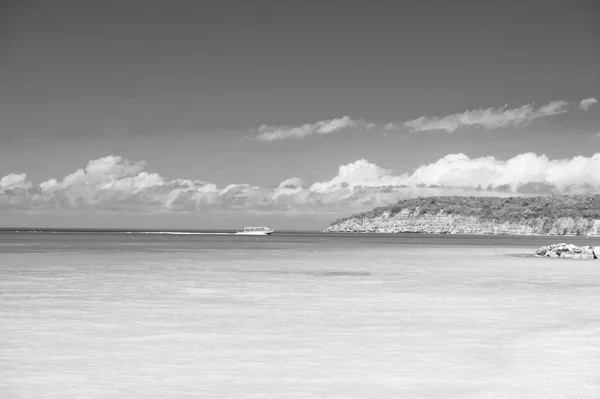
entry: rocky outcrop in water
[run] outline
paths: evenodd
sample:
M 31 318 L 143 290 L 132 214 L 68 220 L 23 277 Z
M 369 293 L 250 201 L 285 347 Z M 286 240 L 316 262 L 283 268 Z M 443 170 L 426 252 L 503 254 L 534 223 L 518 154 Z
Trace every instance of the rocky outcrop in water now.
M 560 243 L 547 246 L 543 246 L 536 250 L 534 255 L 540 257 L 560 258 L 581 259 L 600 259 L 600 246 L 585 246 L 579 247 L 572 244 Z

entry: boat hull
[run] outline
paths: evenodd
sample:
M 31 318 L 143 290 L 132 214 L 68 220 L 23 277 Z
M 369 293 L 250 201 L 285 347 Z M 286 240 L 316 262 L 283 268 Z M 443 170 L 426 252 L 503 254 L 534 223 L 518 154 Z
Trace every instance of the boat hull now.
M 246 235 L 259 236 L 270 235 L 274 232 L 272 231 L 240 231 L 236 232 L 236 235 Z

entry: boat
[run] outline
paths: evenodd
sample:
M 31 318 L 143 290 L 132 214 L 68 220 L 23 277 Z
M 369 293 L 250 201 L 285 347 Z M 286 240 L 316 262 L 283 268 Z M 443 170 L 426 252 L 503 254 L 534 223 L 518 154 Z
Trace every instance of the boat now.
M 274 231 L 274 230 L 264 226 L 259 226 L 261 227 L 246 227 L 241 231 L 237 231 L 236 234 L 239 235 L 271 235 Z

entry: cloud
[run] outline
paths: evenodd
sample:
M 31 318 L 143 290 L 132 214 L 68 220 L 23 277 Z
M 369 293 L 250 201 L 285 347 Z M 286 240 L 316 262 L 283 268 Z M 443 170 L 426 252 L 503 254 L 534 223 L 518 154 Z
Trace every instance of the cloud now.
M 381 187 L 400 186 L 406 183 L 407 179 L 406 175 L 398 176 L 393 176 L 392 170 L 384 169 L 363 159 L 339 167 L 337 176 L 332 179 L 327 181 L 314 183 L 310 188 L 311 191 L 318 193 L 326 193 L 335 190 L 343 189 L 354 190 L 358 188 L 368 188 Z
M 340 166 L 336 175 L 330 179 L 310 184 L 298 177 L 289 178 L 273 187 L 262 187 L 245 184 L 232 184 L 221 187 L 207 181 L 184 179 L 167 179 L 156 173 L 146 171 L 146 162 L 133 162 L 118 156 L 110 156 L 90 161 L 84 169 L 79 169 L 61 179 L 52 179 L 38 184 L 28 181 L 25 174 L 10 174 L 0 179 L 0 209 L 47 210 L 53 209 L 91 211 L 164 212 L 272 212 L 292 214 L 316 214 L 345 213 L 388 204 L 407 197 L 441 195 L 494 195 L 498 196 L 576 193 L 600 193 L 600 152 L 590 157 L 578 156 L 568 159 L 550 159 L 545 155 L 524 153 L 504 161 L 491 156 L 475 158 L 460 153 L 448 155 L 434 162 L 422 165 L 410 173 L 399 174 L 363 159 Z
M 399 128 L 402 126 L 396 123 L 392 122 L 390 123 L 388 123 L 383 126 L 384 131 L 388 131 L 400 129 Z
M 512 192 L 517 192 L 520 186 L 531 183 L 542 183 L 552 186 L 555 193 L 565 193 L 575 191 L 587 191 L 600 192 L 600 153 L 587 157 L 579 156 L 569 159 L 550 160 L 546 155 L 537 155 L 533 153 L 523 153 L 505 161 L 491 157 L 471 158 L 462 154 L 450 154 L 433 163 L 419 167 L 411 176 L 411 183 L 416 184 L 437 185 L 451 187 L 468 185 L 490 189 L 500 186 L 509 186 Z
M 581 100 L 578 108 L 581 110 L 587 111 L 590 106 L 599 102 L 598 101 L 596 98 L 587 98 Z
M 370 128 L 374 126 L 372 123 L 368 123 L 360 119 L 355 120 L 346 115 L 342 117 L 329 120 L 324 120 L 313 123 L 308 123 L 301 126 L 295 127 L 285 125 L 281 126 L 261 125 L 256 131 L 260 134 L 254 138 L 261 141 L 271 141 L 292 138 L 300 139 L 310 135 L 319 134 L 328 134 L 340 131 L 349 128 Z
M 18 190 L 27 190 L 31 188 L 32 184 L 26 180 L 26 174 L 10 174 L 3 177 L 0 181 L 0 193 L 7 191 Z
M 310 123 L 295 127 L 287 125 L 276 126 L 263 124 L 254 131 L 259 134 L 253 139 L 263 141 L 271 141 L 292 138 L 298 139 L 317 134 L 329 134 L 351 128 L 371 129 L 377 127 L 384 132 L 407 128 L 413 132 L 439 130 L 451 133 L 466 127 L 471 127 L 489 129 L 497 129 L 512 126 L 526 125 L 536 120 L 555 115 L 566 113 L 569 103 L 565 101 L 553 101 L 536 109 L 533 103 L 509 109 L 507 104 L 501 107 L 480 108 L 443 116 L 423 116 L 410 120 L 402 122 L 377 123 L 367 122 L 361 119 L 353 119 L 348 116 Z M 582 99 L 579 105 L 579 109 L 587 110 L 590 106 L 598 102 L 595 98 Z
M 403 125 L 414 132 L 421 131 L 442 130 L 451 133 L 463 127 L 479 127 L 489 129 L 495 129 L 509 126 L 513 126 L 526 124 L 540 118 L 565 113 L 568 103 L 564 101 L 555 101 L 534 110 L 533 104 L 524 105 L 518 108 L 508 109 L 508 105 L 498 108 L 489 107 L 485 109 L 481 108 L 472 110 L 468 110 L 461 113 L 453 114 L 440 117 L 428 117 L 422 116 L 418 118 L 404 122 Z M 396 125 L 388 124 L 387 129 L 393 129 Z

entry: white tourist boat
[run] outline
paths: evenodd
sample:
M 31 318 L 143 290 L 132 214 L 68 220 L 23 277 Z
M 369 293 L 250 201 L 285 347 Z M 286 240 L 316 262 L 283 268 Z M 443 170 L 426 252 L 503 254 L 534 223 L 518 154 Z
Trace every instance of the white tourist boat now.
M 237 231 L 236 234 L 239 235 L 268 235 L 273 234 L 274 230 L 264 226 L 260 226 L 262 227 L 246 227 L 241 231 Z

